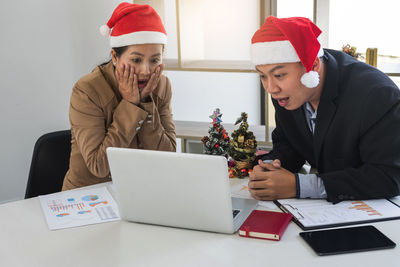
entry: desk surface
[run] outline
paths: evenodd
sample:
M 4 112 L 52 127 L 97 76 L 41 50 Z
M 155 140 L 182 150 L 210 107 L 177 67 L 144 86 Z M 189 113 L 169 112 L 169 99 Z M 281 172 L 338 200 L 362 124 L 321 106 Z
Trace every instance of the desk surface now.
M 321 257 L 316 255 L 303 241 L 298 234 L 301 230 L 295 223 L 290 223 L 280 242 L 239 237 L 238 234 L 228 235 L 126 222 L 120 221 L 53 231 L 48 229 L 38 198 L 33 198 L 0 205 L 0 260 L 1 266 L 145 266 L 230 266 L 250 267 L 257 266 L 336 266 L 400 266 L 400 224 L 398 220 L 374 223 L 376 227 L 391 238 L 398 246 L 394 249 Z

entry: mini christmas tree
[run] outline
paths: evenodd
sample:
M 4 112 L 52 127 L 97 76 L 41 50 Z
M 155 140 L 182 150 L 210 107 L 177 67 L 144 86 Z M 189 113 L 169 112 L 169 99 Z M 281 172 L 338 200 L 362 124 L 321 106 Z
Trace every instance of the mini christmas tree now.
M 234 131 L 231 135 L 232 138 L 230 142 L 229 155 L 232 158 L 229 162 L 229 173 L 230 177 L 237 177 L 241 178 L 248 175 L 250 169 L 252 169 L 256 151 L 257 143 L 253 132 L 248 130 L 247 113 L 242 112 L 240 117 L 236 120 L 235 125 L 241 123 L 238 129 Z
M 212 119 L 212 122 L 209 131 L 208 129 L 209 136 L 205 136 L 201 139 L 204 145 L 204 153 L 212 155 L 222 155 L 226 156 L 229 148 L 229 141 L 230 141 L 229 137 L 221 123 L 222 121 L 221 119 L 222 115 L 219 108 L 216 108 L 212 115 L 208 116 Z
M 342 46 L 342 51 L 347 54 L 357 59 L 360 57 L 361 58 L 362 58 L 361 54 L 356 52 L 357 48 L 353 46 L 351 46 L 348 44 L 344 46 Z

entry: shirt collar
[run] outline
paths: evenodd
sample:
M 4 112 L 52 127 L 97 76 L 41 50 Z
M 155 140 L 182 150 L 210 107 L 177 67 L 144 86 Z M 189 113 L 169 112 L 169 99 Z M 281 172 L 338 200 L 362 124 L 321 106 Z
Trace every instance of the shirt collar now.
M 305 113 L 308 119 L 316 119 L 317 115 L 317 110 L 314 110 L 310 103 L 308 102 L 306 102 L 303 106 Z

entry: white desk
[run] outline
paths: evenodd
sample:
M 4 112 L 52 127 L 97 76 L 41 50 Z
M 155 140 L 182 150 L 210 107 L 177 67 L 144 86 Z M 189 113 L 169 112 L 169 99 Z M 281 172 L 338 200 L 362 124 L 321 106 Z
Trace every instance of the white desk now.
M 54 231 L 48 229 L 38 198 L 24 200 L 0 205 L 0 266 L 8 267 L 17 266 L 96 266 L 199 266 L 205 267 L 236 266 L 244 267 L 263 266 L 319 266 L 326 267 L 333 266 L 337 267 L 342 266 L 400 266 L 400 220 L 375 223 L 374 225 L 399 245 L 394 249 L 322 257 L 316 256 L 297 234 L 302 230 L 292 221 L 280 242 L 239 237 L 238 234 L 228 235 L 125 222 L 121 221 Z

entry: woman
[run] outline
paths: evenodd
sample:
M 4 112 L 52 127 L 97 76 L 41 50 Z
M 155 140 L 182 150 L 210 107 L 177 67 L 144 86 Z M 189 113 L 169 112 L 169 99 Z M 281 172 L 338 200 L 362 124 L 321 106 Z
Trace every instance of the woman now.
M 103 34 L 110 35 L 111 55 L 112 59 L 107 63 L 100 65 L 91 73 L 81 78 L 75 85 L 72 92 L 70 103 L 70 118 L 72 138 L 71 145 L 70 167 L 64 179 L 63 190 L 67 190 L 88 185 L 110 181 L 111 179 L 106 153 L 106 147 L 119 147 L 171 151 L 176 151 L 175 130 L 170 107 L 172 93 L 170 83 L 167 77 L 162 74 L 163 69 L 162 58 L 164 46 L 166 42 L 166 34 L 160 18 L 153 8 L 147 5 L 121 3 L 114 11 L 107 25 L 102 26 L 100 30 Z

